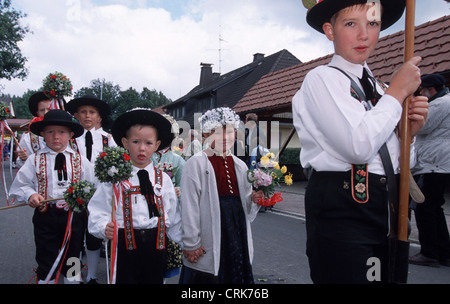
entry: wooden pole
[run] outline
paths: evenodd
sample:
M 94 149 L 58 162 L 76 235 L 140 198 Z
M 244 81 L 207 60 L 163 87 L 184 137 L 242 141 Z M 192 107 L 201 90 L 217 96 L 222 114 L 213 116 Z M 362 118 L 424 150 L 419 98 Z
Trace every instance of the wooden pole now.
M 5 207 L 0 207 L 0 210 L 5 210 L 20 207 L 25 206 L 29 206 L 29 204 L 27 203 L 23 203 L 21 204 L 13 205 Z M 51 199 L 40 201 L 41 204 L 58 200 L 64 200 L 64 198 L 54 198 L 56 199 Z
M 409 96 L 403 105 L 403 112 L 401 122 L 401 137 L 400 175 L 399 198 L 398 223 L 398 239 L 401 241 L 407 241 L 408 237 L 408 218 L 409 196 L 409 183 L 410 161 L 410 146 L 411 142 L 410 123 L 408 116 L 408 110 L 412 96 Z M 404 58 L 405 62 L 411 59 L 414 55 L 415 16 L 415 0 L 406 0 L 406 13 L 405 36 L 405 47 Z

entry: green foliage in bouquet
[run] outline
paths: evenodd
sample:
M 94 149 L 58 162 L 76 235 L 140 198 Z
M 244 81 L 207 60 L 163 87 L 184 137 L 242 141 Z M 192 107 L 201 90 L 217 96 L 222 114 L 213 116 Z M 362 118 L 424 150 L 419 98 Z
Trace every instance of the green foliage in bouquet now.
M 64 198 L 70 209 L 75 212 L 81 212 L 86 209 L 89 202 L 96 190 L 94 184 L 87 181 L 82 181 L 78 182 L 72 182 L 64 193 Z
M 126 180 L 131 177 L 132 163 L 129 155 L 128 154 L 127 150 L 121 147 L 108 147 L 98 156 L 95 162 L 95 176 L 102 182 L 107 182 L 114 183 Z
M 7 104 L 5 102 L 1 102 L 0 100 L 0 121 L 4 120 L 10 117 L 10 111 Z
M 51 73 L 43 80 L 43 90 L 44 94 L 51 99 L 61 99 L 66 96 L 71 96 L 73 87 L 71 82 L 69 78 L 67 78 L 64 74 L 57 72 Z

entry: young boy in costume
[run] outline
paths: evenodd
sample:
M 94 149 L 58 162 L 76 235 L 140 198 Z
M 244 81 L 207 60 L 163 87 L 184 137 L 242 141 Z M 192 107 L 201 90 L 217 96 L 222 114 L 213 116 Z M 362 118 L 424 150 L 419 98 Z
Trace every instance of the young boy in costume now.
M 203 151 L 189 158 L 184 167 L 181 183 L 181 201 L 184 254 L 183 265 L 180 277 L 180 284 L 209 284 L 214 283 L 243 284 L 254 283 L 252 268 L 253 250 L 251 223 L 255 218 L 259 210 L 258 200 L 263 197 L 262 191 L 254 192 L 251 185 L 247 179 L 247 167 L 245 163 L 230 153 L 236 139 L 236 131 L 240 122 L 239 116 L 229 108 L 218 108 L 206 112 L 200 119 L 202 131 L 205 134 L 208 148 Z
M 30 156 L 17 174 L 10 189 L 10 195 L 18 201 L 27 202 L 35 210 L 33 218 L 36 253 L 38 283 L 44 283 L 55 278 L 55 273 L 48 276 L 63 245 L 64 237 L 71 226 L 70 241 L 65 249 L 64 259 L 61 258 L 62 272 L 65 277 L 68 269 L 65 261 L 72 257 L 79 258 L 83 236 L 83 217 L 81 213 L 73 212 L 73 217 L 70 224 L 69 219 L 69 213 L 63 201 L 40 203 L 44 200 L 61 198 L 71 182 L 85 180 L 93 183 L 97 183 L 91 163 L 77 152 L 72 150 L 68 144 L 71 138 L 76 138 L 84 132 L 81 125 L 72 121 L 72 117 L 66 112 L 62 110 L 50 110 L 41 121 L 34 123 L 30 126 L 31 132 L 44 138 L 46 146 Z M 65 278 L 66 283 L 71 282 L 70 278 Z M 78 283 L 80 278 L 74 281 Z
M 22 149 L 18 149 L 16 164 L 18 168 L 22 167 L 25 162 L 30 154 L 35 153 L 41 148 L 45 147 L 45 143 L 42 137 L 31 132 L 28 132 L 23 134 L 20 140 L 19 144 Z M 41 118 L 48 112 L 51 101 L 43 92 L 37 92 L 32 95 L 28 100 L 28 104 L 30 112 L 34 117 L 31 123 L 33 123 L 33 120 L 37 121 Z
M 300 157 L 302 165 L 312 172 L 305 196 L 307 235 L 307 251 L 313 283 L 368 283 L 369 258 L 379 258 L 381 267 L 381 280 L 386 282 L 388 277 L 387 244 L 389 231 L 388 183 L 395 185 L 395 174 L 399 173 L 400 141 L 395 131 L 401 118 L 403 101 L 420 86 L 419 57 L 415 57 L 403 65 L 394 75 L 388 88 L 374 79 L 366 61 L 376 46 L 380 31 L 394 24 L 402 15 L 405 7 L 405 1 L 382 0 L 377 2 L 357 0 L 322 0 L 307 11 L 307 21 L 313 28 L 322 33 L 334 44 L 335 54 L 328 66 L 319 66 L 307 74 L 299 92 L 293 98 L 293 120 L 302 145 Z M 418 97 L 412 99 L 409 114 L 411 125 L 411 136 L 414 137 L 425 123 L 428 107 L 426 98 Z M 389 162 L 380 157 L 379 150 L 387 146 Z M 387 178 L 390 164 L 394 177 Z M 389 186 L 391 194 L 394 187 Z M 415 153 L 412 145 L 411 153 Z
M 117 232 L 117 253 L 116 283 L 162 283 L 166 264 L 166 245 L 169 238 L 180 245 L 181 241 L 181 218 L 177 206 L 178 202 L 172 182 L 169 176 L 156 168 L 151 160 L 152 154 L 161 149 L 171 145 L 173 138 L 170 122 L 160 114 L 146 109 L 136 109 L 125 113 L 116 120 L 112 127 L 112 134 L 117 143 L 128 150 L 133 166 L 131 176 L 128 181 L 131 185 L 129 189 L 122 191 L 123 200 L 119 204 L 115 212 L 115 216 L 118 232 L 114 228 L 114 224 L 111 219 L 113 187 L 111 183 L 101 183 L 89 204 L 89 232 L 99 238 L 112 240 Z
M 79 137 L 71 141 L 72 147 L 86 157 L 94 165 L 98 156 L 105 148 L 117 146 L 111 135 L 105 132 L 101 127 L 102 121 L 107 120 L 110 110 L 110 106 L 105 102 L 92 95 L 86 95 L 72 100 L 66 105 L 66 110 L 76 118 L 84 128 L 84 133 Z M 87 284 L 93 284 L 97 283 L 97 271 L 103 240 L 94 237 L 86 230 L 86 254 L 88 270 L 86 280 Z M 87 227 L 87 212 L 86 214 L 86 229 Z

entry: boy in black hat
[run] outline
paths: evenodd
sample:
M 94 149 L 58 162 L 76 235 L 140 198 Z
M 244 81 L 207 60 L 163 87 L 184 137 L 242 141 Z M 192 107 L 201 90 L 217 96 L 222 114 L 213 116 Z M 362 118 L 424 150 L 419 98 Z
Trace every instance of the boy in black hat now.
M 308 73 L 299 92 L 293 98 L 293 120 L 302 145 L 300 159 L 303 166 L 311 171 L 305 199 L 307 234 L 307 251 L 313 283 L 369 283 L 373 276 L 367 276 L 371 265 L 369 258 L 379 258 L 381 270 L 376 272 L 375 280 L 387 281 L 387 236 L 389 232 L 388 196 L 387 183 L 395 185 L 395 176 L 399 171 L 400 143 L 395 131 L 401 118 L 403 101 L 417 89 L 420 83 L 419 57 L 415 57 L 402 66 L 393 77 L 389 88 L 374 79 L 366 61 L 376 46 L 380 32 L 395 23 L 402 16 L 405 6 L 405 1 L 322 0 L 310 7 L 307 16 L 307 21 L 313 28 L 322 33 L 334 44 L 335 54 L 328 66 L 320 66 Z M 428 105 L 426 98 L 417 97 L 412 100 L 408 115 L 411 122 L 411 133 L 413 138 L 425 123 Z M 391 162 L 386 162 L 378 153 L 382 147 L 387 147 L 387 155 Z M 390 164 L 394 176 L 389 178 L 384 166 Z
M 18 156 L 16 161 L 16 165 L 20 168 L 28 158 L 29 154 L 35 153 L 41 148 L 45 147 L 45 143 L 42 137 L 31 132 L 28 132 L 23 134 L 20 140 L 19 144 L 22 149 L 18 149 Z M 46 96 L 43 92 L 37 92 L 32 95 L 28 100 L 28 104 L 30 112 L 34 117 L 30 124 L 41 119 L 49 110 L 51 99 Z
M 47 283 L 54 280 L 56 273 L 51 271 L 53 265 L 58 264 L 57 259 L 59 251 L 63 248 L 63 243 L 68 226 L 71 228 L 70 241 L 66 247 L 64 257 L 60 262 L 62 266 L 62 271 L 66 283 L 74 282 L 79 283 L 79 274 L 74 278 L 66 278 L 68 267 L 65 260 L 72 257 L 79 258 L 83 236 L 83 225 L 82 214 L 73 212 L 73 220 L 69 223 L 69 213 L 63 200 L 41 203 L 44 200 L 61 198 L 71 182 L 83 180 L 96 183 L 93 168 L 90 162 L 78 153 L 72 150 L 68 144 L 70 139 L 80 136 L 83 132 L 82 126 L 72 121 L 72 117 L 66 112 L 62 110 L 50 110 L 41 121 L 32 124 L 30 128 L 34 134 L 42 136 L 46 142 L 46 146 L 30 156 L 17 174 L 11 187 L 10 195 L 18 201 L 27 202 L 35 210 L 33 218 L 35 242 L 36 246 L 36 259 L 38 266 L 36 271 L 39 283 Z
M 111 183 L 101 183 L 91 200 L 88 207 L 89 213 L 89 231 L 97 237 L 111 240 L 117 234 L 117 264 L 116 273 L 110 281 L 118 283 L 162 283 L 166 264 L 166 236 L 177 243 L 181 243 L 181 218 L 176 195 L 171 179 L 168 175 L 156 168 L 151 160 L 152 154 L 160 149 L 170 146 L 173 139 L 170 122 L 163 116 L 153 111 L 145 109 L 134 109 L 120 116 L 114 123 L 112 127 L 112 134 L 117 143 L 128 150 L 133 166 L 131 176 L 127 181 L 131 184 L 129 190 L 122 192 L 123 200 L 116 209 L 115 217 L 118 228 L 116 232 L 114 228 L 114 224 L 111 219 L 113 187 Z
M 110 110 L 110 106 L 105 102 L 92 95 L 85 95 L 81 97 L 71 100 L 66 106 L 66 110 L 76 118 L 84 128 L 84 132 L 80 137 L 72 139 L 71 143 L 72 147 L 88 159 L 93 165 L 98 156 L 105 148 L 117 146 L 111 135 L 105 132 L 102 128 L 102 122 L 107 120 Z M 103 241 L 91 235 L 86 229 L 86 253 L 88 270 L 86 280 L 89 283 L 93 284 L 97 282 L 97 269 Z M 86 214 L 86 226 L 87 228 L 87 212 Z

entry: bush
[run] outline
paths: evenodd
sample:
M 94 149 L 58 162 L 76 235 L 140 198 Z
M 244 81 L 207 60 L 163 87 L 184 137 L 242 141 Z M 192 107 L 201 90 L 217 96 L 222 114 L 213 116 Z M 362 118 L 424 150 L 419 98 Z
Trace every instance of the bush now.
M 299 160 L 300 152 L 300 148 L 286 148 L 279 157 L 279 163 L 283 165 L 292 164 L 300 164 L 300 158 Z

